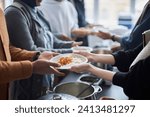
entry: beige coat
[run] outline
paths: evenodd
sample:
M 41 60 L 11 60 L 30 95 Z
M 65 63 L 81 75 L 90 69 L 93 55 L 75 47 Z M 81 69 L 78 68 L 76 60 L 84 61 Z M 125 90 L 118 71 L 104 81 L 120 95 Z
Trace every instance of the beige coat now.
M 9 99 L 9 82 L 13 81 L 14 80 L 18 80 L 28 78 L 32 73 L 32 66 L 31 62 L 32 58 L 35 54 L 35 52 L 31 52 L 10 46 L 9 41 L 9 39 L 6 24 L 4 15 L 2 10 L 0 8 L 0 99 Z

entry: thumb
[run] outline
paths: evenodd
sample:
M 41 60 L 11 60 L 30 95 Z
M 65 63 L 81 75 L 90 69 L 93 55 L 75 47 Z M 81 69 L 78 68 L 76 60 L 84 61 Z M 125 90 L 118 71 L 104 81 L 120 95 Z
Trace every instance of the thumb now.
M 56 74 L 60 76 L 65 76 L 65 74 L 61 72 L 60 72 L 53 67 L 51 65 L 50 68 L 54 74 Z

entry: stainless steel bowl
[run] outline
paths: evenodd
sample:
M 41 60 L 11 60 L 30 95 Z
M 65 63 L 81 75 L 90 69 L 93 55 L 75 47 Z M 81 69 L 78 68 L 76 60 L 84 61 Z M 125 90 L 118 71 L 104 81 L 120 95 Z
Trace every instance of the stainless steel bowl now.
M 39 98 L 39 100 L 77 100 L 79 99 L 74 96 L 68 94 L 60 93 L 56 93 L 50 92 L 50 93 L 46 95 Z
M 102 83 L 102 79 L 90 74 L 85 74 L 81 75 L 78 79 L 79 82 L 85 82 L 90 84 L 93 83 L 93 85 L 100 85 Z
M 56 93 L 62 93 L 71 95 L 76 97 L 82 100 L 83 99 L 89 99 L 87 100 L 95 99 L 95 95 L 97 92 L 101 92 L 102 90 L 100 86 L 97 91 L 97 88 L 92 85 L 87 84 L 89 83 L 75 82 L 69 82 L 67 83 L 63 83 L 56 86 L 55 86 L 53 91 Z M 78 95 L 85 89 L 86 89 L 79 97 Z

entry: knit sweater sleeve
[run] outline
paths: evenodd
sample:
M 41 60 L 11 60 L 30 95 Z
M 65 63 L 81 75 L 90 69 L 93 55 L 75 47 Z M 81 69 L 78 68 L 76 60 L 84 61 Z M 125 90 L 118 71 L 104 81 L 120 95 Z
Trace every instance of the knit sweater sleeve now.
M 136 57 L 143 48 L 143 46 L 141 43 L 139 46 L 132 50 L 124 51 L 119 51 L 115 53 L 111 54 L 114 56 L 115 62 L 114 66 L 116 66 L 120 71 L 127 72 L 128 71 L 131 64 Z
M 113 84 L 117 85 L 123 88 L 124 91 L 127 96 L 132 99 L 150 99 L 150 97 L 148 93 L 150 89 L 150 84 L 149 86 L 150 80 L 150 75 L 149 71 L 150 61 L 150 56 L 145 59 L 140 61 L 131 68 L 129 72 L 124 73 L 122 72 L 118 72 L 114 75 L 113 80 Z
M 24 61 L 16 62 L 12 62 L 0 61 L 0 84 L 2 84 L 7 83 L 11 81 L 24 79 L 28 78 L 32 75 L 32 71 L 33 67 L 30 61 Z

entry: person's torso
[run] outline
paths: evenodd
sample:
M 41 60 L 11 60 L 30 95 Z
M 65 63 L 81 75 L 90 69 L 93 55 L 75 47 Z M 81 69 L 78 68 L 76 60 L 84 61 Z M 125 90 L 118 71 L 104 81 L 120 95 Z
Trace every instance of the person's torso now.
M 132 49 L 136 47 L 141 43 L 142 43 L 143 39 L 142 41 L 142 33 L 147 30 L 150 29 L 150 8 L 149 8 L 142 19 L 141 22 L 134 27 L 128 39 L 124 40 L 126 41 L 125 45 L 124 43 L 123 46 L 125 49 L 126 50 Z
M 77 23 L 77 14 L 72 4 L 67 1 L 60 2 L 60 3 L 56 1 L 55 2 L 53 1 L 43 1 L 41 7 L 39 7 L 43 12 L 45 17 L 46 17 L 49 22 L 51 27 L 51 31 L 54 33 L 66 34 L 66 35 L 70 37 L 71 35 L 71 31 Z
M 37 47 L 42 47 L 46 49 L 50 49 L 53 48 L 53 40 L 52 35 L 50 31 L 50 28 L 47 23 L 43 16 L 39 11 L 35 11 L 27 7 L 24 7 L 22 4 L 23 9 L 26 10 L 22 16 L 26 17 L 23 19 L 26 19 L 26 22 L 29 28 L 29 33 L 31 33 L 32 39 Z M 51 78 L 46 76 L 47 75 L 37 75 L 33 74 L 29 79 L 24 80 L 20 80 L 12 82 L 11 81 L 11 86 L 12 86 L 10 91 L 11 93 L 11 99 L 35 99 L 41 95 L 40 93 L 41 93 L 43 87 L 48 87 L 50 86 L 50 82 L 49 78 Z M 28 16 L 26 13 L 27 16 L 24 16 L 26 12 L 28 12 Z M 17 9 L 17 11 L 22 13 L 22 11 Z M 11 10 L 11 7 L 10 8 Z M 30 23 L 27 23 L 28 22 Z M 20 46 L 21 48 L 21 45 Z

